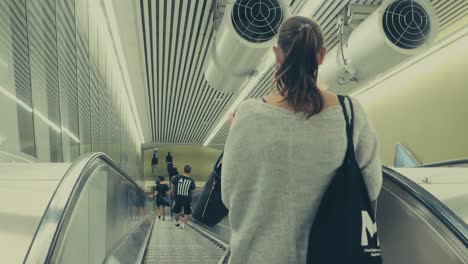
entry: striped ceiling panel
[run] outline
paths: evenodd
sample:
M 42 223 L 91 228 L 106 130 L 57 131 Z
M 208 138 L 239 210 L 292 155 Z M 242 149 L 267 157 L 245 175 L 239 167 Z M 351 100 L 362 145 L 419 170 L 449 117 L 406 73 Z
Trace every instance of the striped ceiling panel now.
M 208 85 L 204 77 L 203 67 L 208 58 L 208 51 L 214 34 L 213 25 L 212 6 L 213 0 L 198 0 L 194 1 L 172 0 L 159 1 L 145 0 L 140 0 L 141 22 L 146 69 L 147 94 L 149 99 L 152 138 L 154 142 L 180 144 L 202 144 L 223 116 L 225 112 L 237 97 L 239 92 L 232 94 L 225 94 L 217 92 Z M 338 15 L 349 2 L 361 4 L 372 5 L 379 5 L 383 0 L 328 0 L 323 2 L 316 11 L 314 18 L 321 24 L 328 49 L 332 49 L 338 43 L 336 23 Z M 439 17 L 441 30 L 468 14 L 468 0 L 431 0 Z M 271 90 L 274 71 L 273 67 L 265 73 L 256 87 L 251 92 L 248 97 L 255 98 L 263 96 Z M 211 144 L 224 144 L 229 133 L 226 124 L 212 140 Z M 292 7 L 292 13 L 296 14 L 304 7 L 307 2 L 316 0 L 287 0 Z M 220 4 L 227 0 L 218 0 Z

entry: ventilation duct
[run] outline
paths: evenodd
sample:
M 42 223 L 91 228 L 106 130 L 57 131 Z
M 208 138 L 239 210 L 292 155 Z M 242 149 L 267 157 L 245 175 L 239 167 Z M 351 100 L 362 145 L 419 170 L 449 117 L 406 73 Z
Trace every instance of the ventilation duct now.
M 246 80 L 258 72 L 259 63 L 263 62 L 266 55 L 270 53 L 270 49 L 276 42 L 276 36 L 279 28 L 284 19 L 287 15 L 287 6 L 280 0 L 263 0 L 259 1 L 249 0 L 239 0 L 235 1 L 230 1 L 225 8 L 224 16 L 219 26 L 216 31 L 215 37 L 210 48 L 210 58 L 206 64 L 205 73 L 205 78 L 212 87 L 217 90 L 226 93 L 231 93 L 242 87 Z
M 340 42 L 337 47 L 330 51 L 321 68 L 319 74 L 320 79 L 327 84 L 328 88 L 338 93 L 348 93 L 364 84 L 371 79 L 397 65 L 412 56 L 417 54 L 426 49 L 433 43 L 438 31 L 438 20 L 433 7 L 427 0 L 387 0 L 371 14 L 349 34 L 349 37 L 343 40 L 345 34 L 340 35 Z M 351 10 L 348 14 L 350 21 L 353 15 Z

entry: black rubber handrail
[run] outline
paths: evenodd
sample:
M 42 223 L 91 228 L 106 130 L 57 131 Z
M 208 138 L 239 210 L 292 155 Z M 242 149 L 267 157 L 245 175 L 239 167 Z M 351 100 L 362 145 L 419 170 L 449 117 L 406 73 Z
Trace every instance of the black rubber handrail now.
M 468 158 L 466 158 L 462 159 L 452 160 L 439 162 L 424 164 L 416 166 L 414 167 L 439 167 L 456 166 L 463 165 L 468 166 Z
M 441 201 L 416 183 L 396 171 L 384 166 L 382 170 L 385 177 L 401 187 L 421 203 L 445 225 L 467 248 L 468 246 L 468 229 L 466 223 Z
M 71 209 L 70 201 L 71 201 L 80 195 L 81 190 L 78 190 L 78 187 L 83 180 L 86 181 L 85 177 L 89 176 L 89 171 L 95 165 L 97 160 L 101 160 L 121 174 L 131 184 L 139 190 L 144 193 L 140 186 L 118 166 L 104 153 L 96 152 L 98 153 L 89 153 L 82 156 L 75 162 L 71 166 L 67 171 L 55 190 L 33 238 L 23 263 L 50 263 L 56 244 L 63 229 L 65 217 Z M 82 188 L 85 185 L 81 184 Z

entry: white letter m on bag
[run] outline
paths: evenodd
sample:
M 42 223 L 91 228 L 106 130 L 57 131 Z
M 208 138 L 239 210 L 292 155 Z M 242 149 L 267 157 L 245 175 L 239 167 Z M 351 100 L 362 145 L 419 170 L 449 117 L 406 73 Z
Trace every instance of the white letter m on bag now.
M 362 225 L 361 242 L 361 246 L 366 247 L 364 246 L 368 246 L 368 240 L 367 231 L 372 238 L 377 232 L 377 227 L 376 223 L 373 222 L 367 211 L 362 211 Z M 380 246 L 379 242 L 377 238 L 377 245 Z

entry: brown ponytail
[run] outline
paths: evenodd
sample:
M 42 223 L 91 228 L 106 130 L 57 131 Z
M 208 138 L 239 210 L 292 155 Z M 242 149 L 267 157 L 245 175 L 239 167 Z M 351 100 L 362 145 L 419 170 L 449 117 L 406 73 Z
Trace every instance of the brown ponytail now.
M 318 55 L 322 49 L 323 45 L 323 36 L 319 25 L 310 19 L 302 16 L 295 16 L 286 20 L 280 28 L 278 38 L 278 44 L 284 54 L 283 61 L 276 71 L 275 78 L 276 88 L 294 110 L 296 112 L 304 112 L 307 118 L 322 111 L 324 107 L 324 99 L 316 83 L 317 79 L 319 62 Z

